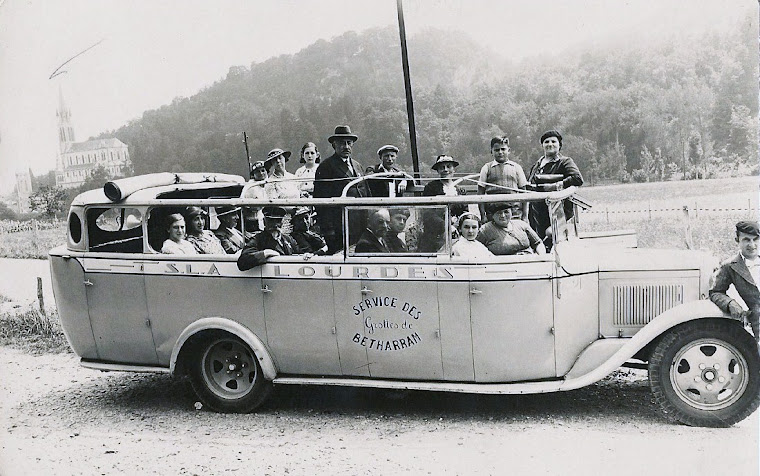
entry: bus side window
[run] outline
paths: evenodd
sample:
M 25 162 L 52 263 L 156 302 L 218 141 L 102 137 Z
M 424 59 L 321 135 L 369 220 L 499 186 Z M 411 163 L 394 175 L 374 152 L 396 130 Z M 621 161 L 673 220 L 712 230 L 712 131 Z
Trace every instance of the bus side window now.
M 143 253 L 143 230 L 142 226 L 143 216 L 141 211 L 135 208 L 118 208 L 88 208 L 86 216 L 89 241 L 88 250 L 94 252 Z
M 351 240 L 349 250 L 349 256 L 360 254 L 381 255 L 415 254 L 428 255 L 446 252 L 447 236 L 447 206 L 398 206 L 396 207 L 348 207 L 349 230 L 361 229 L 359 224 L 365 224 L 355 243 Z
M 167 228 L 167 217 L 172 214 L 177 213 L 182 213 L 186 207 L 154 207 L 147 212 L 147 223 L 148 243 L 152 252 L 160 252 L 164 242 L 169 236 Z

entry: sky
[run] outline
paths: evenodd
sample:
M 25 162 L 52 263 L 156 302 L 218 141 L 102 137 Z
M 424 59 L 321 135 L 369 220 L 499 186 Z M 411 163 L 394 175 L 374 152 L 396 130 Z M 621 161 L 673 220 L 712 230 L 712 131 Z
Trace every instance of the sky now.
M 38 176 L 54 168 L 58 149 L 56 111 L 60 90 L 70 109 L 77 142 L 116 128 L 180 96 L 188 97 L 225 76 L 231 66 L 246 65 L 284 54 L 293 54 L 322 38 L 328 40 L 346 32 L 398 24 L 395 0 L 102 0 L 0 0 L 0 197 L 11 191 L 16 171 L 30 168 Z M 729 28 L 749 12 L 757 16 L 756 0 L 402 0 L 408 39 L 412 42 L 414 34 L 430 26 L 467 32 L 474 40 L 514 60 L 555 53 L 579 45 L 600 47 L 635 37 L 643 39 L 664 38 L 676 41 L 710 30 Z M 96 43 L 92 48 L 66 64 L 54 78 L 49 77 L 66 60 Z

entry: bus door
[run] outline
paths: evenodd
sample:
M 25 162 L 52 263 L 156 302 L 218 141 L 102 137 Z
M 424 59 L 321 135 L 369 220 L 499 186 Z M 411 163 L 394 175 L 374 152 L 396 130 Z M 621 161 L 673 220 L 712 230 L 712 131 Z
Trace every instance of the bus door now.
M 299 256 L 296 262 L 288 262 L 280 261 L 267 263 L 261 267 L 262 278 L 261 284 L 266 322 L 267 344 L 275 357 L 279 372 L 315 375 L 341 375 L 341 366 L 339 361 L 332 278 L 325 270 L 331 265 L 314 261 L 304 262 Z
M 470 314 L 475 376 L 476 382 L 503 382 L 555 377 L 553 301 L 553 266 L 552 255 L 518 255 L 495 257 L 495 263 L 470 265 Z
M 142 215 L 139 210 L 130 208 L 92 208 L 87 210 L 88 236 L 88 256 L 82 259 L 84 271 L 84 279 L 91 325 L 100 360 L 123 363 L 125 356 L 130 356 L 129 363 L 155 365 L 158 361 L 148 314 L 143 269 L 138 255 L 142 250 Z
M 359 293 L 353 293 L 350 303 L 355 318 L 360 318 L 361 328 L 352 339 L 351 344 L 365 348 L 367 353 L 369 375 L 374 378 L 441 380 L 443 376 L 439 311 L 439 293 L 435 274 L 437 268 L 435 264 L 374 264 L 370 262 L 367 266 L 369 276 L 384 276 L 380 279 L 362 279 Z M 362 316 L 356 315 L 358 310 Z

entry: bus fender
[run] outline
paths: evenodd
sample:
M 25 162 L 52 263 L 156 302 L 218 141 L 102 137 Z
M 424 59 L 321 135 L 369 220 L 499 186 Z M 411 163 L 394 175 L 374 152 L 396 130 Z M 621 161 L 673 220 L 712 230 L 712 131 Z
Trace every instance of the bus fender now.
M 208 330 L 221 330 L 226 331 L 236 336 L 245 342 L 254 352 L 258 360 L 264 375 L 267 380 L 272 380 L 276 377 L 277 373 L 274 361 L 263 343 L 256 334 L 249 329 L 238 322 L 229 319 L 218 317 L 206 317 L 193 322 L 184 329 L 174 344 L 170 360 L 170 371 L 173 376 L 178 357 L 182 348 L 188 339 L 200 332 Z
M 563 390 L 578 388 L 594 383 L 604 378 L 618 368 L 648 344 L 670 329 L 682 323 L 698 319 L 709 318 L 730 318 L 709 300 L 701 300 L 681 304 L 662 313 L 645 326 L 631 338 L 598 339 L 583 350 L 570 370 L 565 376 L 565 382 L 562 386 Z

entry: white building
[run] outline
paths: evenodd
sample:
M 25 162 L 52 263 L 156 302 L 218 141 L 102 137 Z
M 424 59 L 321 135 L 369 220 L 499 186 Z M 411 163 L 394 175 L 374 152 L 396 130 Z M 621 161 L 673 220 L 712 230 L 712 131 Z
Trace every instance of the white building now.
M 30 211 L 30 205 L 29 198 L 32 193 L 31 177 L 28 170 L 16 172 L 16 182 L 15 193 L 16 211 L 19 213 L 26 213 Z
M 71 123 L 71 112 L 64 102 L 61 90 L 59 88 L 59 105 L 57 111 L 59 138 L 59 151 L 56 168 L 56 185 L 65 188 L 72 188 L 80 186 L 96 167 L 103 166 L 112 177 L 125 175 L 131 165 L 128 150 L 128 146 L 116 138 L 98 139 L 82 142 L 75 142 L 74 132 Z

